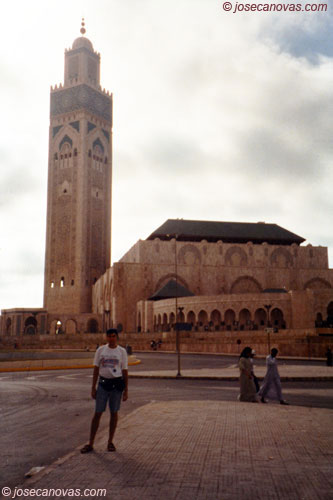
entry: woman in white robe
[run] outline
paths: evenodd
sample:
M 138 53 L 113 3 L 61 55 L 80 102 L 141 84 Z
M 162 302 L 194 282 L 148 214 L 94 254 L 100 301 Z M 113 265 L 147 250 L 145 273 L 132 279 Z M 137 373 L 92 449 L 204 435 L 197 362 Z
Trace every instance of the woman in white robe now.
M 261 403 L 267 403 L 265 397 L 271 399 L 280 401 L 280 404 L 289 404 L 283 399 L 282 394 L 281 383 L 277 365 L 276 356 L 279 351 L 275 348 L 271 349 L 271 354 L 266 357 L 266 363 L 267 371 L 261 387 L 259 392 L 259 396 L 261 396 Z

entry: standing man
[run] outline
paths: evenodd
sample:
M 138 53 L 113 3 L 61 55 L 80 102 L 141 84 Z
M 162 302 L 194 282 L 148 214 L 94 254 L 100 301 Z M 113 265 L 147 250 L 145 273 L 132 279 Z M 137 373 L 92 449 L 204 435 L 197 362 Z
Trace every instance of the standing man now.
M 106 448 L 111 452 L 116 451 L 113 441 L 118 419 L 118 412 L 120 408 L 121 400 L 126 401 L 128 398 L 128 360 L 126 350 L 118 345 L 118 331 L 115 329 L 108 329 L 106 335 L 108 343 L 98 348 L 95 354 L 92 386 L 91 393 L 92 398 L 96 400 L 96 406 L 94 415 L 91 424 L 89 444 L 85 445 L 81 450 L 81 453 L 87 453 L 93 451 L 93 444 L 99 425 L 100 419 L 106 408 L 107 402 L 109 403 L 110 413 L 110 421 L 108 447 Z M 97 391 L 96 388 L 97 380 L 99 381 Z
M 271 350 L 271 354 L 266 357 L 266 363 L 267 371 L 262 385 L 259 392 L 259 396 L 261 396 L 261 403 L 268 403 L 265 399 L 266 396 L 271 399 L 276 399 L 280 401 L 280 404 L 287 405 L 289 404 L 282 398 L 282 394 L 281 383 L 279 374 L 277 366 L 276 358 L 278 351 L 275 347 Z

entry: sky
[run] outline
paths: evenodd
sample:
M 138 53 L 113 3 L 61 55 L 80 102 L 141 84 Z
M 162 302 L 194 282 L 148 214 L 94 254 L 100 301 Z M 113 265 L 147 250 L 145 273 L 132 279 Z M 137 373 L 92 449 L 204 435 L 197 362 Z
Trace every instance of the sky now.
M 326 13 L 313 11 L 326 0 L 308 0 L 314 5 L 312 12 L 234 12 L 236 2 L 231 0 L 232 11 L 223 10 L 224 0 L 103 0 L 85 1 L 13 0 L 3 5 L 0 26 L 0 309 L 18 307 L 42 307 L 45 240 L 50 86 L 63 82 L 64 52 L 80 34 L 81 16 L 85 17 L 87 36 L 101 55 L 101 86 L 114 94 L 112 260 L 118 261 L 137 240 L 146 238 L 168 218 L 178 218 L 204 220 L 276 223 L 305 238 L 305 244 L 329 247 L 330 267 L 333 267 L 333 151 L 332 130 L 333 108 L 333 4 L 328 0 Z M 308 2 L 299 0 L 302 10 Z M 297 2 L 286 0 L 285 6 Z

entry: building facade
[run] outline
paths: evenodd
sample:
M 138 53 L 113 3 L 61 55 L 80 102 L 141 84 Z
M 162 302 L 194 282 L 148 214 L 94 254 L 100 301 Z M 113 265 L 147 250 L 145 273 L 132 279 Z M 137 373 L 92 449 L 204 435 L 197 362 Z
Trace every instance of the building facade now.
M 328 317 L 333 316 L 333 270 L 329 269 L 327 248 L 300 245 L 305 240 L 273 224 L 249 224 L 235 223 L 230 231 L 230 223 L 169 220 L 146 240 L 138 242 L 96 282 L 93 292 L 93 311 L 104 316 L 106 323 L 129 332 L 155 332 L 170 331 L 176 321 L 183 322 L 190 322 L 194 331 L 209 331 L 260 330 L 268 326 L 286 330 L 304 330 L 326 325 Z

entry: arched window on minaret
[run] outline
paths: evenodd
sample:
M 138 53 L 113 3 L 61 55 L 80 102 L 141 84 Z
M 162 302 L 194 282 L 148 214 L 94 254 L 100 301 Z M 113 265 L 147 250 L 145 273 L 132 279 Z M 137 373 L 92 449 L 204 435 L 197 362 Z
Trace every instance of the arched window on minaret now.
M 72 166 L 72 159 L 71 161 L 72 155 L 72 149 L 71 145 L 67 142 L 65 142 L 62 146 L 60 152 L 60 159 L 59 166 L 61 169 L 68 168 Z
M 95 145 L 94 149 L 93 150 L 93 168 L 99 171 L 103 171 L 103 151 L 100 145 Z

